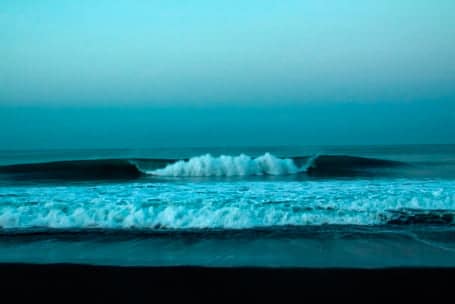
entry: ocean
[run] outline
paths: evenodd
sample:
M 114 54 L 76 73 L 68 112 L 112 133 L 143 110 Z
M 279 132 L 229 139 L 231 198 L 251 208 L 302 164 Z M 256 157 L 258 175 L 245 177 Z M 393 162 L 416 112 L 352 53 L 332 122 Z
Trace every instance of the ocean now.
M 455 265 L 455 145 L 386 145 L 380 146 L 303 146 L 161 148 L 149 149 L 0 151 L 0 263 L 66 263 L 120 266 L 197 266 L 220 267 L 297 267 L 318 268 L 451 267 Z

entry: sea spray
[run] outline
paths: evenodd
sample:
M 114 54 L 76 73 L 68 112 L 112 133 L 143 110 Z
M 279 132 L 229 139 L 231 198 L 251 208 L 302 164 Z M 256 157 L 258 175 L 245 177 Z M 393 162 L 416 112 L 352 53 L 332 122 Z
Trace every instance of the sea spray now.
M 186 161 L 181 160 L 169 165 L 164 168 L 146 172 L 149 174 L 161 176 L 188 177 L 228 176 L 281 175 L 285 175 L 296 174 L 301 172 L 305 172 L 315 159 L 314 157 L 310 157 L 304 166 L 298 167 L 291 158 L 279 158 L 269 153 L 265 153 L 264 155 L 254 158 L 244 154 L 237 156 L 231 156 L 223 155 L 216 157 L 209 154 L 194 157 Z

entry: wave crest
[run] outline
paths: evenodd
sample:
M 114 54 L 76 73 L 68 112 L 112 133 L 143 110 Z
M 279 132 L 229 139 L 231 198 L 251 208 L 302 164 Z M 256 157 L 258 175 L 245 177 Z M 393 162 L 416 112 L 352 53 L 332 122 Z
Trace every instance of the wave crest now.
M 208 154 L 187 159 L 158 159 L 154 158 L 142 159 L 135 158 L 127 159 L 95 159 L 60 161 L 41 163 L 29 163 L 0 166 L 0 181 L 57 181 L 126 180 L 140 179 L 145 176 L 168 177 L 218 177 L 241 176 L 264 176 L 271 175 L 275 176 L 294 175 L 301 173 L 316 177 L 329 177 L 378 176 L 387 176 L 399 174 L 413 174 L 408 170 L 399 170 L 408 168 L 407 164 L 396 161 L 352 156 L 334 155 L 297 156 L 290 158 L 281 158 L 265 152 L 262 156 L 254 158 L 244 154 L 233 156 L 220 155 L 216 157 Z
M 315 157 L 309 158 L 306 164 L 302 166 L 297 166 L 293 160 L 288 158 L 279 158 L 269 153 L 265 153 L 264 155 L 254 158 L 244 154 L 237 156 L 231 156 L 223 155 L 216 157 L 209 154 L 194 157 L 186 161 L 182 160 L 176 162 L 168 165 L 164 168 L 148 171 L 145 173 L 160 176 L 187 177 L 231 176 L 278 175 L 289 175 L 307 171 L 314 161 Z

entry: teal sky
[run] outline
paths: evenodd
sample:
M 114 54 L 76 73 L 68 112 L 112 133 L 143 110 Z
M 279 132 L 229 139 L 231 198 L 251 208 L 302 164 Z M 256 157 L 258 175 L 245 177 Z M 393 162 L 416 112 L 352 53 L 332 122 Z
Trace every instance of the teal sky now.
M 97 1 L 1 0 L 0 5 L 0 116 L 0 142 L 12 147 L 59 146 L 89 146 L 98 144 L 101 136 L 107 141 L 106 146 L 128 146 L 128 135 L 141 128 L 144 133 L 136 142 L 151 142 L 167 136 L 151 129 L 173 129 L 176 144 L 183 139 L 177 136 L 183 132 L 188 143 L 209 137 L 206 129 L 215 127 L 223 134 L 230 134 L 232 143 L 247 141 L 237 120 L 239 114 L 253 126 L 272 124 L 275 110 L 285 117 L 275 134 L 289 134 L 289 142 L 297 140 L 306 143 L 340 143 L 453 142 L 455 131 L 454 103 L 455 93 L 455 0 L 398 0 L 277 1 L 261 0 L 239 1 L 179 0 L 153 1 L 139 0 Z M 68 124 L 76 134 L 72 142 L 54 141 L 46 132 L 57 127 L 63 134 L 70 131 Z M 348 123 L 349 130 L 363 130 L 358 134 L 342 136 L 339 125 Z M 106 138 L 101 125 L 108 126 L 123 136 Z M 138 125 L 137 118 L 149 112 L 155 121 Z M 32 125 L 45 124 L 36 130 L 23 128 L 24 114 Z M 131 114 L 117 126 L 119 108 Z M 95 133 L 90 141 L 81 135 L 90 128 Z M 377 120 L 376 113 L 385 115 L 381 132 Z M 282 137 L 275 135 L 268 139 L 271 144 L 283 141 Z M 67 118 L 68 123 L 60 124 L 51 115 Z M 98 111 L 104 113 L 104 122 L 92 117 Z M 298 135 L 307 133 L 311 131 L 321 134 L 310 138 Z M 260 131 L 252 127 L 251 136 L 258 139 Z M 314 118 L 315 112 L 331 119 Z M 404 127 L 401 133 L 389 125 Z M 197 114 L 198 122 L 194 122 L 193 112 Z M 39 138 L 39 144 L 29 144 Z M 169 126 L 174 117 L 180 118 Z

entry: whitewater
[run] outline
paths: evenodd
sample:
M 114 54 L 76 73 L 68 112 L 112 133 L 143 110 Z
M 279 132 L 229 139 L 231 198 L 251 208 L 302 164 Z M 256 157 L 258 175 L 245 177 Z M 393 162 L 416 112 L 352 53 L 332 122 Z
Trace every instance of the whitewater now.
M 282 266 L 316 267 L 337 266 L 353 266 L 372 267 L 414 265 L 455 265 L 455 146 L 393 147 L 340 148 L 307 150 L 295 148 L 274 149 L 272 153 L 265 153 L 259 148 L 230 151 L 212 149 L 215 153 L 195 153 L 193 149 L 131 152 L 117 151 L 83 151 L 0 153 L 0 260 L 9 262 L 82 263 L 115 265 Z
M 78 229 L 88 228 L 117 229 L 241 229 L 286 226 L 324 225 L 328 224 L 347 225 L 380 225 L 399 220 L 405 223 L 412 220 L 430 223 L 438 222 L 446 216 L 446 224 L 452 224 L 452 219 L 455 212 L 455 181 L 427 181 L 397 180 L 393 181 L 380 179 L 372 181 L 308 181 L 304 182 L 246 181 L 225 182 L 221 181 L 154 183 L 127 183 L 95 185 L 78 185 L 0 188 L 0 228 L 9 229 L 35 228 Z
M 220 155 L 218 158 L 208 154 L 192 158 L 187 161 L 181 160 L 169 165 L 162 169 L 158 169 L 151 171 L 145 171 L 149 174 L 161 176 L 169 176 L 180 177 L 187 176 L 191 177 L 212 176 L 240 176 L 263 175 L 281 175 L 296 174 L 300 172 L 306 172 L 308 168 L 312 165 L 313 161 L 317 156 L 310 157 L 305 165 L 298 167 L 291 158 L 279 158 L 269 153 L 265 153 L 264 155 L 254 158 L 244 154 L 237 156 Z

